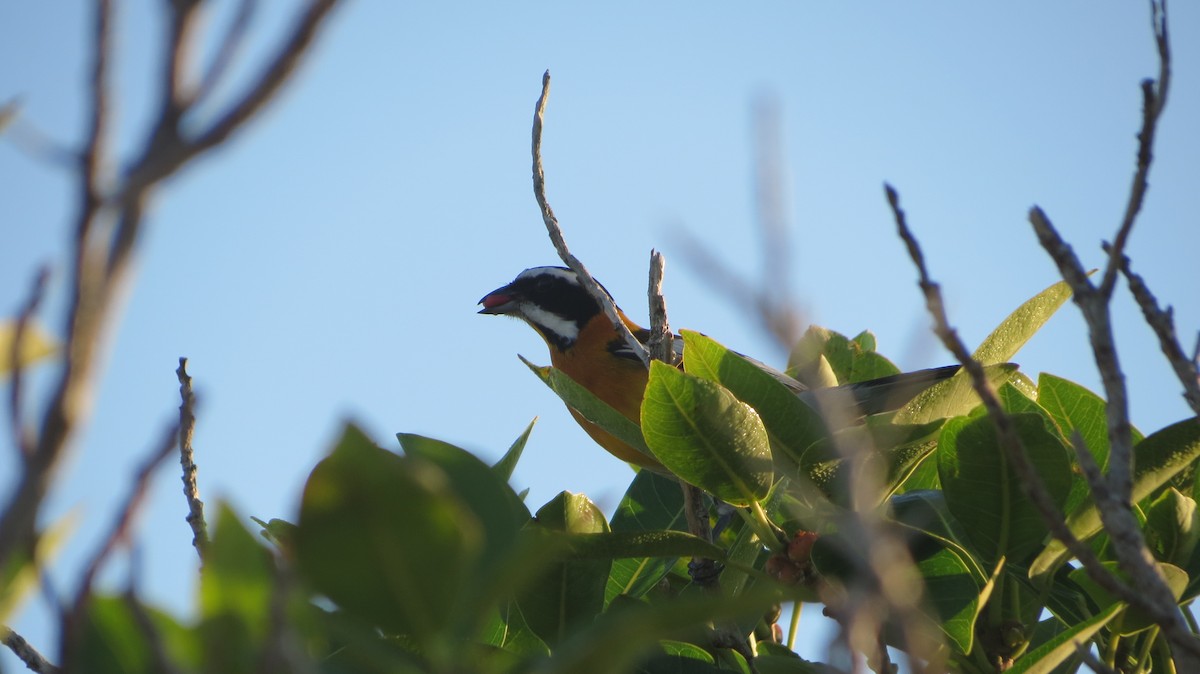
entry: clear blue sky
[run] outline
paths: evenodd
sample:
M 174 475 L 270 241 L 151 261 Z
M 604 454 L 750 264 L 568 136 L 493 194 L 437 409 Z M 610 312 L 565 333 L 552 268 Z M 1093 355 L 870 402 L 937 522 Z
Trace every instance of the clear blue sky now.
M 693 328 L 776 365 L 784 354 L 683 262 L 676 232 L 683 228 L 706 243 L 731 267 L 753 278 L 760 265 L 752 183 L 754 101 L 770 95 L 781 109 L 794 293 L 812 321 L 846 333 L 873 329 L 883 351 L 908 370 L 948 361 L 930 339 L 913 269 L 896 237 L 880 184 L 895 184 L 962 336 L 975 344 L 1010 310 L 1057 278 L 1025 219 L 1030 205 L 1041 204 L 1088 265 L 1100 264 L 1099 242 L 1114 233 L 1127 196 L 1140 117 L 1139 81 L 1158 73 L 1146 2 L 1007 3 L 761 3 L 754 7 L 676 2 L 582 8 L 540 4 L 351 2 L 337 13 L 295 82 L 245 133 L 171 180 L 155 200 L 137 274 L 111 342 L 94 417 L 66 463 L 45 518 L 75 514 L 75 535 L 53 571 L 59 591 L 67 591 L 125 493 L 131 472 L 177 412 L 176 358 L 187 355 L 201 401 L 196 438 L 202 495 L 210 504 L 228 498 L 244 516 L 294 518 L 303 480 L 346 418 L 359 421 L 387 448 L 397 431 L 432 434 L 494 460 L 535 415 L 541 418 L 513 482 L 535 508 L 563 489 L 586 493 L 610 512 L 632 473 L 592 445 L 555 398 L 515 357 L 547 362 L 543 344 L 520 323 L 475 315 L 475 300 L 529 266 L 556 262 L 532 197 L 529 164 L 530 118 L 545 68 L 555 76 L 544 139 L 548 192 L 571 246 L 632 316 L 644 317 L 645 272 L 651 247 L 668 256 L 666 291 L 673 327 Z M 23 98 L 22 123 L 0 141 L 0 312 L 15 312 L 39 263 L 54 267 L 48 326 L 60 332 L 67 226 L 75 196 L 66 171 L 19 150 L 11 138 L 35 130 L 68 145 L 81 138 L 87 2 L 0 4 L 0 99 Z M 1200 5 L 1172 4 L 1176 84 L 1161 128 L 1149 200 L 1128 252 L 1153 289 L 1176 309 L 1177 326 L 1189 348 L 1200 325 L 1197 260 L 1200 249 Z M 175 465 L 156 481 L 140 526 L 144 594 L 178 611 L 190 606 L 196 564 Z M 122 4 L 117 26 L 120 148 L 137 147 L 158 59 L 159 7 L 142 0 Z M 1175 381 L 1131 303 L 1121 294 L 1116 321 L 1137 424 L 1147 432 L 1188 415 Z M 1028 374 L 1048 371 L 1100 389 L 1077 312 L 1069 305 L 1017 358 Z M 277 3 L 264 3 L 245 60 L 262 55 L 282 30 Z M 13 625 L 46 650 L 47 614 L 35 599 Z M 0 495 L 11 489 L 15 453 L 0 451 Z M 219 3 L 209 26 L 224 27 L 231 3 Z

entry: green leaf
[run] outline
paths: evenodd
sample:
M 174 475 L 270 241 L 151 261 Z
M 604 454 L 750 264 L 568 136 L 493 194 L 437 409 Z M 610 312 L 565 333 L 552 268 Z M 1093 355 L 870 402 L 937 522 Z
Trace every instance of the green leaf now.
M 82 620 L 78 627 L 79 641 L 71 656 L 76 667 L 91 674 L 152 674 L 162 671 L 155 660 L 154 651 L 127 600 L 117 596 L 92 596 Z M 199 666 L 201 647 L 190 631 L 169 615 L 149 607 L 143 607 L 169 663 L 179 668 L 194 669 Z
M 948 379 L 935 383 L 917 395 L 895 414 L 894 422 L 900 424 L 921 424 L 955 416 L 963 416 L 979 405 L 980 401 L 974 390 L 969 376 L 964 369 Z M 1015 374 L 1017 366 L 1012 364 L 986 365 L 984 369 L 986 378 L 993 387 L 999 387 Z
M 483 631 L 481 639 L 484 644 L 491 645 L 520 656 L 550 656 L 550 650 L 542 640 L 530 629 L 521 613 L 516 601 L 507 602 L 494 612 L 492 619 Z
M 962 654 L 969 653 L 972 647 L 974 632 L 974 623 L 980 609 L 980 587 L 972 575 L 970 566 L 951 548 L 942 548 L 937 552 L 916 562 L 916 566 L 925 583 L 925 600 L 931 604 L 941 629 Z
M 241 523 L 237 515 L 225 504 L 219 504 L 215 533 L 206 549 L 204 571 L 200 578 L 200 617 L 199 632 L 205 644 L 205 667 L 208 672 L 256 672 L 266 641 L 274 582 L 274 561 L 269 553 Z
M 1004 319 L 981 344 L 973 354 L 973 358 L 983 364 L 1003 363 L 1011 359 L 1020 349 L 1057 311 L 1072 295 L 1070 287 L 1064 280 L 1053 284 L 1024 303 Z
M 589 421 L 595 424 L 618 439 L 652 458 L 653 454 L 647 446 L 639 426 L 577 383 L 564 373 L 552 367 L 534 365 L 522 357 L 522 362 L 563 400 L 565 404 Z
M 655 457 L 680 478 L 733 505 L 745 506 L 766 496 L 772 483 L 773 471 L 768 437 L 758 414 L 719 385 L 682 372 L 656 360 L 651 365 L 650 376 L 642 406 L 642 427 L 645 438 Z
M 1058 427 L 1065 441 L 1070 442 L 1073 433 L 1078 432 L 1097 465 L 1103 470 L 1107 465 L 1110 445 L 1107 431 L 1106 402 L 1094 393 L 1075 383 L 1043 372 L 1039 377 L 1037 404 L 1045 410 Z M 1065 510 L 1069 513 L 1086 498 L 1089 492 L 1086 480 L 1081 477 L 1074 482 Z
M 529 627 L 547 644 L 554 647 L 574 632 L 591 623 L 603 609 L 605 592 L 611 562 L 607 559 L 564 559 L 548 565 L 538 578 L 516 593 L 520 609 Z M 563 491 L 539 510 L 535 519 L 538 525 L 551 531 L 575 534 L 595 534 L 608 532 L 608 526 L 602 512 L 585 496 Z
M 1192 465 L 1200 456 L 1200 423 L 1194 418 L 1189 418 L 1162 429 L 1148 436 L 1134 447 L 1134 476 L 1132 494 L 1132 502 L 1138 503 L 1166 483 L 1177 474 Z M 1102 524 L 1098 509 L 1092 499 L 1088 498 L 1067 516 L 1067 526 L 1078 539 L 1085 540 L 1101 530 Z M 1064 545 L 1053 539 L 1030 567 L 1030 577 L 1036 579 L 1045 578 L 1070 556 Z
M 804 472 L 814 462 L 808 451 L 826 438 L 827 431 L 819 414 L 805 403 L 778 379 L 754 362 L 699 333 L 685 330 L 681 332 L 686 344 L 684 366 L 686 372 L 719 384 L 728 390 L 741 401 L 751 406 L 759 416 L 768 434 L 772 450 L 786 456 Z
M 414 434 L 398 433 L 397 438 L 406 455 L 429 461 L 443 470 L 449 479 L 448 485 L 462 502 L 473 512 L 481 525 L 485 542 L 482 557 L 494 560 L 500 558 L 515 539 L 517 532 L 532 518 L 527 507 L 499 474 L 477 457 L 464 449 L 443 441 Z
M 1186 565 L 1196 548 L 1197 541 L 1200 536 L 1200 517 L 1194 500 L 1169 487 L 1152 503 L 1146 514 L 1145 536 L 1147 544 L 1157 560 L 1181 566 Z
M 260 535 L 274 545 L 279 550 L 290 558 L 294 553 L 294 546 L 296 525 L 284 520 L 276 518 L 266 521 L 252 516 L 251 520 L 260 526 Z
M 897 374 L 901 371 L 886 358 L 875 352 L 876 342 L 874 335 L 864 330 L 852 340 L 837 332 L 816 326 L 810 326 L 790 354 L 787 373 L 813 388 L 819 388 L 869 380 Z
M 1086 592 L 1089 598 L 1101 609 L 1124 608 L 1128 606 L 1125 602 L 1120 601 L 1090 578 L 1084 568 L 1072 569 L 1069 575 L 1070 579 Z M 1166 583 L 1176 601 L 1180 599 L 1186 588 L 1189 580 L 1187 573 L 1175 565 L 1158 562 L 1155 566 L 1160 576 Z M 1119 634 L 1123 636 L 1130 636 L 1151 627 L 1156 622 L 1148 615 L 1135 607 L 1128 607 L 1128 611 L 1120 625 Z M 1119 567 L 1116 561 L 1107 561 L 1102 564 L 1123 583 L 1129 584 L 1128 576 Z
M 1087 621 L 1074 625 L 1058 634 L 1050 640 L 1027 652 L 1015 661 L 1013 667 L 1008 670 L 1008 674 L 1051 674 L 1062 663 L 1077 654 L 1076 643 L 1085 643 L 1111 620 L 1120 611 L 1121 607 L 1114 605 L 1096 615 Z
M 652 604 L 634 601 L 622 602 L 619 609 L 612 608 L 556 649 L 554 656 L 538 670 L 543 674 L 609 674 L 613 672 L 634 671 L 633 664 L 662 639 L 702 625 L 749 616 L 760 616 L 780 598 L 775 588 L 756 586 L 733 596 L 699 593 L 683 595 L 671 601 Z
M 1018 564 L 1040 547 L 1049 530 L 1021 488 L 1020 480 L 1008 462 L 990 418 L 982 416 L 977 418 L 957 417 L 948 421 L 943 428 L 938 449 L 939 474 L 948 509 L 963 526 L 986 566 L 992 566 L 1003 556 Z M 1061 505 L 1067 496 L 1072 478 L 1071 463 L 1066 450 L 1055 433 L 1051 432 L 1040 415 L 1018 414 L 1009 417 L 1030 461 L 1056 504 Z
M 699 556 L 717 560 L 724 560 L 724 551 L 719 547 L 687 532 L 663 530 L 663 531 L 584 533 L 570 535 L 567 540 L 573 559 L 612 559 L 650 557 L 671 558 Z
M 680 482 L 644 469 L 634 478 L 613 515 L 610 524 L 612 532 L 639 532 L 669 530 L 686 530 L 687 524 L 683 509 L 683 498 Z M 605 606 L 620 594 L 638 599 L 658 584 L 675 563 L 675 559 L 659 557 L 614 559 L 605 591 Z
M 30 560 L 25 550 L 18 550 L 11 554 L 4 569 L 0 569 L 0 627 L 6 622 L 8 616 L 16 613 L 30 593 L 39 586 L 41 570 L 51 562 L 69 538 L 75 527 L 78 518 L 73 514 L 68 514 L 49 525 L 39 536 L 36 552 L 38 556 L 38 560 Z
M 452 489 L 446 472 L 426 459 L 398 456 L 377 447 L 357 428 L 349 424 L 333 452 L 312 471 L 305 488 L 296 538 L 298 565 L 312 586 L 347 611 L 394 634 L 405 634 L 426 646 L 443 633 L 461 590 L 476 573 L 485 537 L 479 520 Z
M 35 322 L 31 320 L 27 323 L 22 337 L 21 352 L 18 357 L 19 364 L 23 368 L 52 355 L 58 350 L 59 346 L 57 342 Z M 14 366 L 12 362 L 13 344 L 16 337 L 16 320 L 2 320 L 0 324 L 0 380 L 10 375 Z
M 511 480 L 512 474 L 524 450 L 526 444 L 537 421 L 536 416 L 526 428 L 523 432 L 512 444 L 509 449 L 501 459 L 491 467 L 503 480 L 507 481 Z

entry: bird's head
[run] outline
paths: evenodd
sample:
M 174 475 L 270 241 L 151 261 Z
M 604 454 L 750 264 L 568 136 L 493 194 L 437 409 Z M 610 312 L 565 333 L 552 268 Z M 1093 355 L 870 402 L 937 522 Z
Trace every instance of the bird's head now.
M 512 316 L 522 319 L 536 329 L 551 346 L 564 351 L 573 345 L 586 324 L 602 311 L 599 306 L 580 283 L 575 273 L 566 267 L 544 266 L 524 270 L 510 283 L 488 293 L 479 302 L 483 307 L 479 313 Z

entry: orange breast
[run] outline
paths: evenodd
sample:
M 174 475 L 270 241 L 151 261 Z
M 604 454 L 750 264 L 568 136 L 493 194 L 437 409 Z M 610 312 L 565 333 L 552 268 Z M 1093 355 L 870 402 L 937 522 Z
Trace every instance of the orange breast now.
M 608 344 L 617 337 L 608 322 L 602 318 L 590 322 L 581 332 L 574 345 L 565 351 L 551 349 L 552 365 L 563 372 L 630 420 L 640 425 L 640 408 L 648 376 L 647 370 L 637 361 L 613 356 L 608 349 Z M 589 422 L 572 409 L 571 414 L 590 437 L 611 454 L 624 461 L 660 472 L 666 471 L 659 462 Z

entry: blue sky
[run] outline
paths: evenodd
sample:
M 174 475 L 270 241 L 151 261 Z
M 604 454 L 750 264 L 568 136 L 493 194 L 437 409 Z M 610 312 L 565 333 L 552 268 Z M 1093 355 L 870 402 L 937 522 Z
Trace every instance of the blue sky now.
M 697 329 L 736 349 L 781 366 L 784 354 L 683 259 L 678 231 L 691 232 L 733 269 L 755 279 L 762 260 L 755 224 L 753 112 L 756 101 L 774 100 L 780 112 L 794 294 L 812 321 L 850 335 L 871 328 L 884 352 L 908 370 L 949 360 L 930 338 L 914 272 L 895 233 L 880 185 L 895 184 L 963 338 L 975 344 L 1009 311 L 1057 278 L 1025 219 L 1030 205 L 1041 205 L 1088 266 L 1101 264 L 1100 240 L 1112 238 L 1127 197 L 1140 118 L 1139 80 L 1158 74 L 1146 3 L 762 3 L 753 7 L 681 2 L 595 6 L 352 2 L 337 12 L 292 86 L 236 139 L 167 182 L 154 201 L 138 269 L 112 337 L 94 417 L 63 468 L 46 520 L 75 514 L 75 534 L 53 573 L 60 590 L 68 588 L 124 495 L 131 472 L 177 411 L 176 359 L 187 355 L 201 401 L 196 438 L 202 497 L 229 500 L 246 516 L 293 518 L 304 479 L 345 419 L 356 420 L 387 448 L 398 431 L 430 434 L 495 459 L 535 415 L 541 418 L 513 481 L 535 507 L 563 489 L 586 493 L 610 512 L 632 473 L 592 445 L 553 396 L 515 357 L 548 361 L 541 340 L 520 323 L 475 315 L 477 299 L 524 268 L 556 262 L 531 193 L 528 132 L 543 70 L 554 76 L 544 142 L 549 197 L 573 249 L 633 317 L 644 317 L 645 273 L 651 247 L 667 255 L 666 295 L 673 327 Z M 0 312 L 14 313 L 41 262 L 54 270 L 45 321 L 60 332 L 67 226 L 74 198 L 68 173 L 14 144 L 35 131 L 67 145 L 81 138 L 87 3 L 5 3 L 0 12 L 0 101 L 21 96 L 23 120 L 0 141 Z M 1135 266 L 1174 313 L 1187 347 L 1200 327 L 1196 264 L 1200 206 L 1200 5 L 1172 4 L 1175 81 L 1160 133 L 1149 199 L 1129 249 Z M 141 521 L 142 592 L 180 612 L 190 606 L 196 566 L 175 466 L 161 472 Z M 1135 307 L 1119 292 L 1116 323 L 1137 424 L 1147 432 L 1187 416 L 1179 389 Z M 118 25 L 119 149 L 140 145 L 161 30 L 156 2 L 123 2 Z M 1017 358 L 1026 373 L 1051 372 L 1100 390 L 1080 319 L 1069 305 Z M 247 63 L 269 50 L 284 26 L 277 4 L 264 2 L 244 57 Z M 36 644 L 45 645 L 46 612 L 35 600 L 13 625 Z M 10 490 L 16 455 L 0 451 L 0 495 Z M 216 3 L 209 28 L 223 28 L 233 3 Z M 225 95 L 253 68 L 241 68 Z

